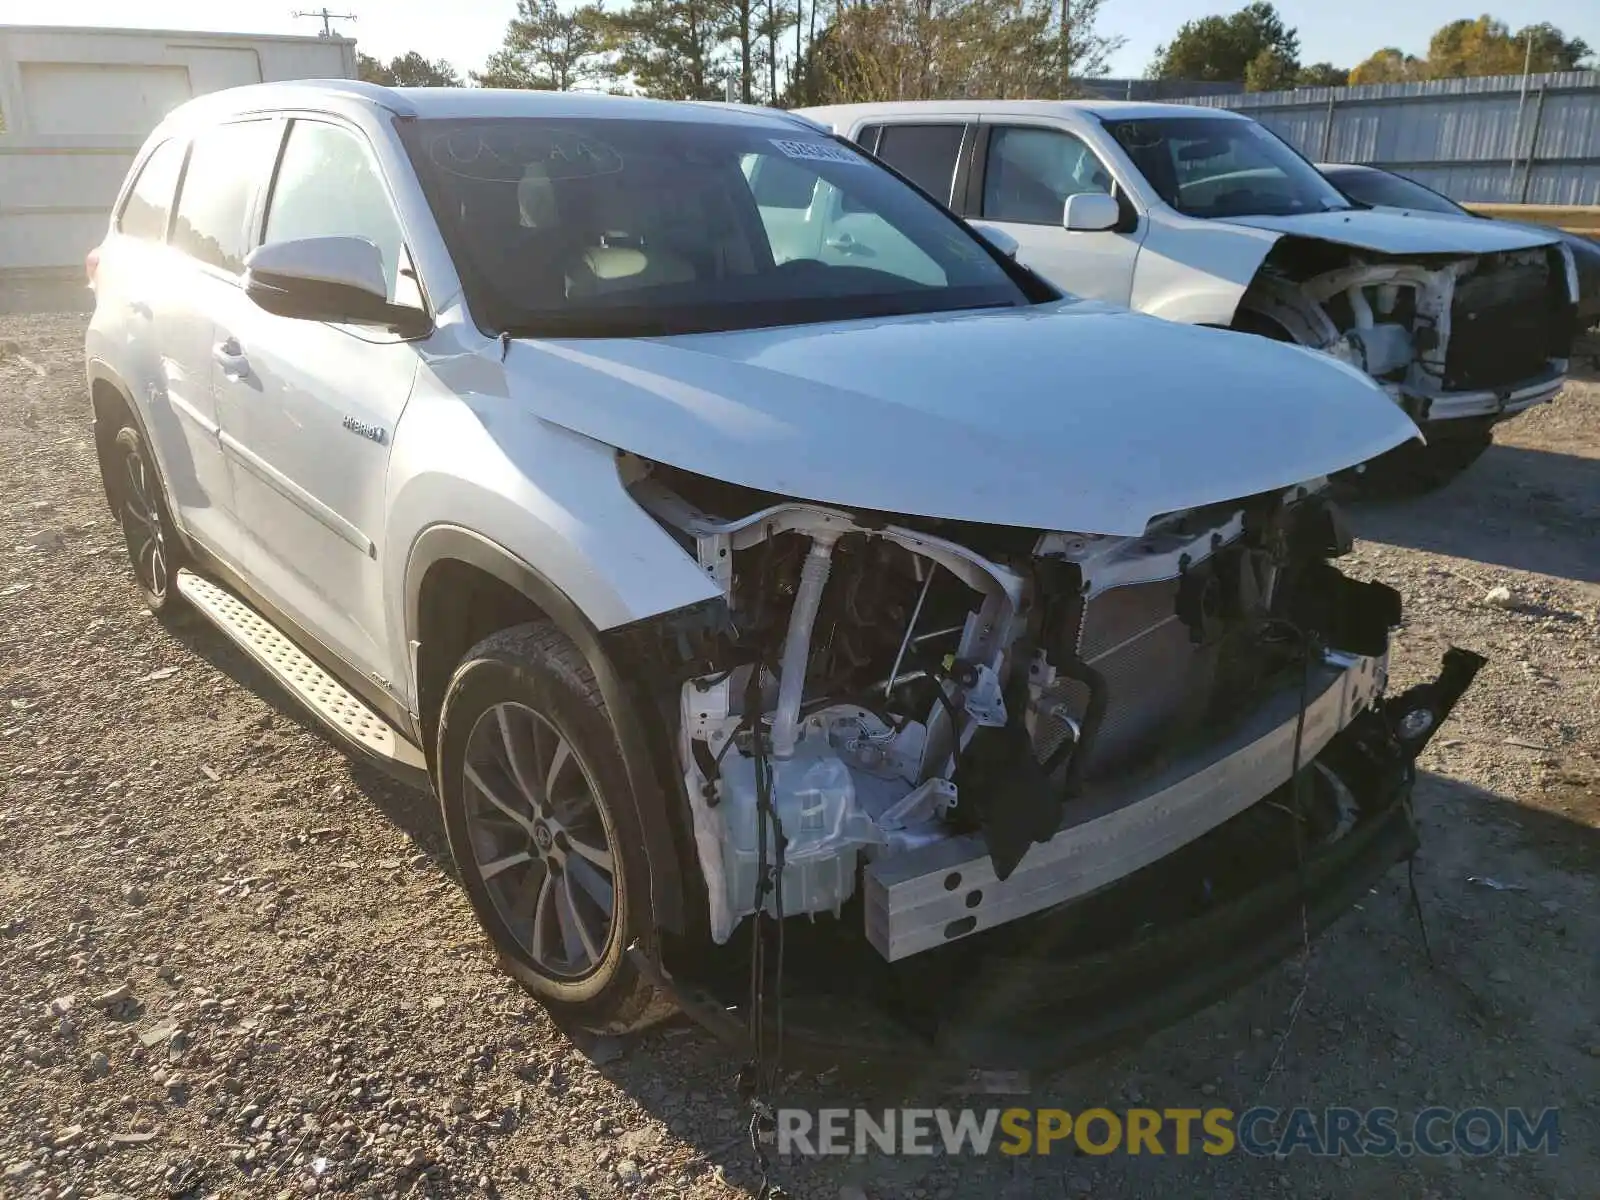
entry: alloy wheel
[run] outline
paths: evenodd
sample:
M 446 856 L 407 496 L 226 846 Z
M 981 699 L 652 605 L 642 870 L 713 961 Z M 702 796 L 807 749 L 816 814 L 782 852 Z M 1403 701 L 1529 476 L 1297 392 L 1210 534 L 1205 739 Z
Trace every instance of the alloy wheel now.
M 506 702 L 492 706 L 478 718 L 469 736 L 463 768 L 466 824 L 475 867 L 502 923 L 540 970 L 557 979 L 578 979 L 594 971 L 604 958 L 616 928 L 616 885 L 611 825 L 589 772 L 566 738 L 547 718 L 521 703 Z

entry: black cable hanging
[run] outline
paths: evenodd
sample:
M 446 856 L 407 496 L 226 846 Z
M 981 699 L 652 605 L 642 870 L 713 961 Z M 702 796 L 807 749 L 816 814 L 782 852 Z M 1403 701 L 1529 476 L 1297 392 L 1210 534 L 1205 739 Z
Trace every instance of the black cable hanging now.
M 777 1128 L 773 1098 L 780 1072 L 783 1037 L 783 999 L 784 919 L 783 886 L 785 839 L 773 798 L 773 776 L 761 714 L 760 665 L 758 661 L 747 686 L 746 709 L 752 728 L 751 746 L 757 795 L 757 878 L 752 930 L 749 1010 L 749 1028 L 753 1057 L 740 1071 L 739 1090 L 752 1109 L 747 1134 L 759 1181 L 757 1200 L 788 1200 L 788 1194 L 771 1180 L 771 1165 L 765 1147 Z M 766 898 L 772 894 L 776 971 L 769 973 L 765 959 L 768 940 Z M 767 1008 L 769 997 L 774 1011 L 775 1043 L 769 1050 Z M 772 832 L 773 862 L 768 859 L 769 828 Z

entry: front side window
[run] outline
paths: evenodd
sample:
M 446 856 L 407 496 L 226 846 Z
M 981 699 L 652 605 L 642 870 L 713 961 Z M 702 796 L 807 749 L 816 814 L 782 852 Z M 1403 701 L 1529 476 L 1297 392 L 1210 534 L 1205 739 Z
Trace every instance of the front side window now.
M 1252 215 L 1288 215 L 1349 209 L 1349 203 L 1314 167 L 1262 125 L 1242 118 L 1181 116 L 1107 121 L 1107 128 L 1157 194 L 1177 211 L 1196 217 L 1217 218 Z
M 169 215 L 184 157 L 184 142 L 175 139 L 164 142 L 149 155 L 128 195 L 118 219 L 118 230 L 126 235 L 150 241 L 163 241 L 166 236 Z
M 938 125 L 888 125 L 883 128 L 876 151 L 878 157 L 942 202 L 949 203 L 965 126 L 958 124 Z
M 171 243 L 196 259 L 233 274 L 240 274 L 251 243 L 249 220 L 257 188 L 270 169 L 280 131 L 277 121 L 263 120 L 222 125 L 202 132 L 194 139 L 182 182 Z
M 295 120 L 290 127 L 269 200 L 263 242 L 268 243 L 319 237 L 354 236 L 373 242 L 382 255 L 390 300 L 395 300 L 403 248 L 403 236 L 386 189 L 363 139 L 351 130 L 324 122 Z
M 1002 127 L 993 130 L 985 169 L 983 213 L 986 219 L 1033 224 L 1061 225 L 1066 198 L 1083 193 L 1113 194 L 1114 181 L 1099 159 L 1080 138 L 1055 130 L 1033 127 Z
M 474 310 L 487 327 L 553 336 L 644 336 L 1030 303 L 1030 295 L 963 224 L 842 142 L 758 125 L 616 119 L 539 119 L 421 120 L 403 133 L 427 197 L 461 271 Z

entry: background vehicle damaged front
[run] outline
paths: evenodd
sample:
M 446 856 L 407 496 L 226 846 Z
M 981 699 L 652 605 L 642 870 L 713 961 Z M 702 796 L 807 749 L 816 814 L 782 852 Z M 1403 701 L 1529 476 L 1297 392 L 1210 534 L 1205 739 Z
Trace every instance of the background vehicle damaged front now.
M 1451 418 L 1497 418 L 1553 397 L 1563 383 L 1573 331 L 1571 256 L 1561 246 L 1544 246 L 1468 256 L 1400 257 L 1285 237 L 1274 248 L 1240 304 L 1240 325 L 1328 353 L 1373 377 L 1419 423 Z

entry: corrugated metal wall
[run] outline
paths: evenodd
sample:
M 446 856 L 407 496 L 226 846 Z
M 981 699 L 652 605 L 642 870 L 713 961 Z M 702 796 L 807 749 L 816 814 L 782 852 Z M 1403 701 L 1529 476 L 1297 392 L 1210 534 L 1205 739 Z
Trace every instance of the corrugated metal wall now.
M 1364 163 L 1398 171 L 1463 202 L 1600 205 L 1600 72 L 1569 72 L 1528 76 L 1525 97 L 1523 76 L 1502 76 L 1188 98 L 1181 102 L 1239 110 L 1262 122 L 1314 160 Z

